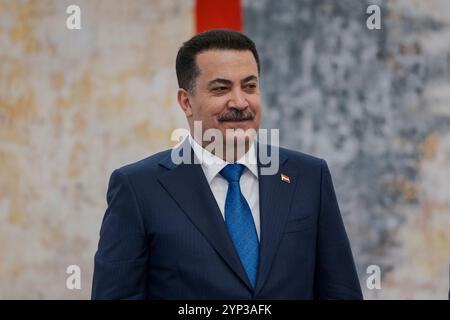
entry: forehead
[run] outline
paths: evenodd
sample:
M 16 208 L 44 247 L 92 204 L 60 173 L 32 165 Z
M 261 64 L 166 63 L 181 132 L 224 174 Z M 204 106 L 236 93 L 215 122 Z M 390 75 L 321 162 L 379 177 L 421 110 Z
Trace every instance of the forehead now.
M 199 80 L 203 80 L 207 81 L 214 78 L 220 78 L 233 80 L 234 79 L 241 79 L 253 75 L 258 76 L 257 63 L 251 51 L 247 50 L 207 50 L 197 55 L 196 60 L 198 68 L 200 72 L 199 76 Z

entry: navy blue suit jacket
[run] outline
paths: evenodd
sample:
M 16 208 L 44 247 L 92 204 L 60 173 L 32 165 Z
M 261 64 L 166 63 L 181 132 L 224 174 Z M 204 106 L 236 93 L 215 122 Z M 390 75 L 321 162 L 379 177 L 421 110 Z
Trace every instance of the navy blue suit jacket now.
M 102 223 L 98 248 L 95 259 L 92 293 L 92 299 L 335 299 L 361 299 L 362 295 L 349 243 L 340 213 L 329 170 L 325 161 L 302 153 L 280 148 L 280 166 L 277 175 L 259 175 L 259 188 L 261 229 L 260 236 L 260 259 L 256 287 L 252 288 L 230 238 L 225 222 L 202 170 L 199 164 L 174 164 L 171 160 L 171 151 L 167 150 L 130 165 L 115 170 L 111 176 L 107 195 L 108 206 Z M 281 173 L 289 177 L 290 183 L 280 180 Z

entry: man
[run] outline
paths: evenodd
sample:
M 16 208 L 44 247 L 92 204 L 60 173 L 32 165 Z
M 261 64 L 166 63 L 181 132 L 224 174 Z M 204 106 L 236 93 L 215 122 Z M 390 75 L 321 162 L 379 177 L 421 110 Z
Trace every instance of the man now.
M 188 120 L 191 135 L 174 150 L 167 150 L 112 172 L 107 195 L 108 207 L 102 224 L 98 249 L 96 253 L 92 297 L 98 299 L 361 299 L 362 295 L 349 243 L 339 210 L 329 171 L 325 161 L 305 154 L 281 148 L 277 149 L 279 167 L 274 175 L 261 174 L 263 166 L 258 150 L 265 148 L 251 134 L 229 135 L 235 128 L 250 132 L 259 128 L 261 117 L 261 100 L 259 88 L 259 59 L 254 43 L 241 33 L 227 30 L 213 30 L 195 36 L 182 46 L 177 54 L 176 68 L 179 85 L 178 101 Z M 208 143 L 193 133 L 195 121 L 201 121 L 202 133 L 212 129 L 220 132 L 224 138 L 221 146 L 231 146 L 231 154 L 228 147 L 208 151 Z M 181 151 L 202 163 L 175 163 L 173 155 Z M 238 141 L 243 141 L 244 149 L 237 148 Z

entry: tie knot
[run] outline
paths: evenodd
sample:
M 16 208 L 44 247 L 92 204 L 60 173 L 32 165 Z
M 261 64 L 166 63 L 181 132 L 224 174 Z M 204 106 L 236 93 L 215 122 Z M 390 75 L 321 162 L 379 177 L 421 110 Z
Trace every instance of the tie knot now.
M 220 172 L 220 173 L 229 183 L 234 182 L 239 182 L 241 176 L 245 167 L 241 164 L 227 164 Z

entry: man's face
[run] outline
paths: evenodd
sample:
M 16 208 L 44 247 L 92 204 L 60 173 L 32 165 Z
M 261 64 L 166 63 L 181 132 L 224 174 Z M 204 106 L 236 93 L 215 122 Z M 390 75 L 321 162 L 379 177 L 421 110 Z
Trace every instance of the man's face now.
M 192 93 L 183 93 L 190 103 L 184 108 L 192 132 L 194 121 L 202 121 L 202 131 L 212 128 L 219 129 L 226 138 L 226 129 L 241 129 L 245 130 L 252 129 L 256 130 L 260 127 L 261 113 L 261 103 L 257 63 L 251 51 L 225 50 L 208 50 L 197 55 L 196 60 L 199 74 L 195 82 L 195 87 Z

